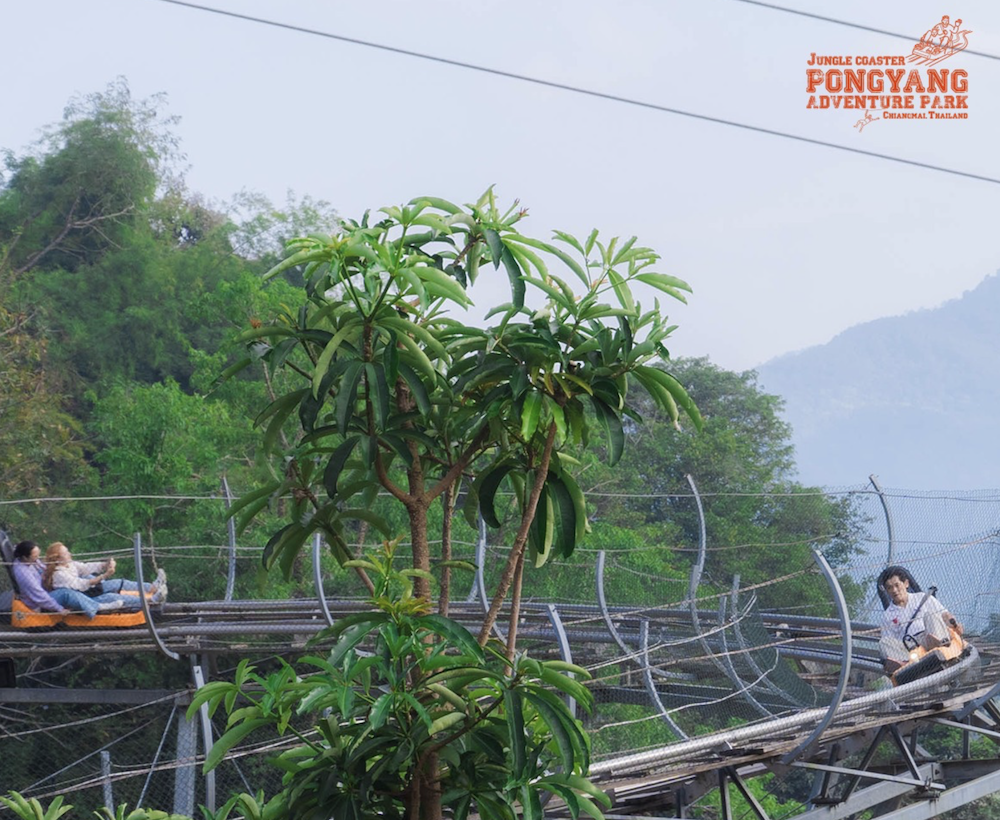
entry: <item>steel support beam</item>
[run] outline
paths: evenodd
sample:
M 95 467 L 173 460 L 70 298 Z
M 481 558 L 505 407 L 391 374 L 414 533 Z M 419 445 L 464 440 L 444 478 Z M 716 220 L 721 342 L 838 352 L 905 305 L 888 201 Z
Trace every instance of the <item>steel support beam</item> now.
M 143 690 L 103 689 L 97 690 L 83 689 L 32 688 L 28 689 L 0 689 L 0 703 L 28 703 L 105 704 L 139 705 L 172 699 L 176 704 L 187 705 L 191 699 L 191 692 L 187 690 Z
M 879 820 L 927 820 L 994 793 L 1000 790 L 1000 770 L 955 787 L 950 788 L 938 795 L 935 800 L 913 804 L 880 816 Z
M 881 782 L 856 791 L 846 800 L 836 805 L 824 805 L 795 816 L 795 820 L 848 820 L 861 812 L 911 792 L 914 787 L 900 782 Z M 919 769 L 921 778 L 930 779 L 936 776 L 935 765 L 930 763 L 921 765 Z

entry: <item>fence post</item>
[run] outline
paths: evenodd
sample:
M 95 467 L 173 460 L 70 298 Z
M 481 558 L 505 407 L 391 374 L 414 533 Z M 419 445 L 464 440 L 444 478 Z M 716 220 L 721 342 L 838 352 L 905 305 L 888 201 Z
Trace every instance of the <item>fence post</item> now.
M 885 566 L 891 566 L 894 562 L 894 556 L 895 546 L 893 522 L 889 506 L 882 488 L 879 483 L 876 475 L 870 474 L 869 480 L 879 497 L 883 510 L 886 523 L 888 543 L 888 548 L 886 562 Z
M 224 600 L 228 602 L 232 600 L 234 589 L 236 569 L 236 529 L 235 520 L 227 515 L 227 531 L 229 555 L 226 590 Z M 233 497 L 226 477 L 224 475 L 221 483 L 227 512 L 232 506 Z
M 111 763 L 110 752 L 103 749 L 100 753 L 104 805 L 113 816 L 114 812 L 114 804 L 113 791 L 111 777 Z

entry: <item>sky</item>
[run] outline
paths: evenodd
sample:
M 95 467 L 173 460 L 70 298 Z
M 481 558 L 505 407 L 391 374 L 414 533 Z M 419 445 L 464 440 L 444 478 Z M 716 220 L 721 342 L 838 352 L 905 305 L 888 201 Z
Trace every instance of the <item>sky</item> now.
M 663 256 L 658 269 L 686 280 L 694 290 L 687 304 L 663 304 L 678 328 L 668 345 L 673 355 L 708 356 L 722 367 L 743 370 L 785 353 L 820 344 L 859 322 L 933 306 L 961 295 L 1000 268 L 999 184 L 934 171 L 198 10 L 156 0 L 4 0 L 1 4 L 0 147 L 23 153 L 74 95 L 100 91 L 121 75 L 139 99 L 164 91 L 187 159 L 187 186 L 211 202 L 222 203 L 246 189 L 283 204 L 289 191 L 327 201 L 346 217 L 427 194 L 470 203 L 492 184 L 502 201 L 517 199 L 530 210 L 522 230 L 547 239 L 553 229 L 633 236 Z M 877 120 L 857 130 L 858 111 L 807 110 L 806 71 L 810 55 L 908 55 L 915 41 L 945 14 L 964 20 L 970 49 L 1000 56 L 1000 4 L 983 0 L 956 5 L 918 0 L 776 1 L 781 5 L 913 37 L 909 41 L 733 0 L 536 1 L 506 0 L 351 3 L 281 0 L 205 0 L 204 5 L 661 106 L 1000 179 L 1000 59 L 960 53 L 936 67 L 968 71 L 968 120 Z M 488 290 L 476 296 L 480 310 L 493 298 Z

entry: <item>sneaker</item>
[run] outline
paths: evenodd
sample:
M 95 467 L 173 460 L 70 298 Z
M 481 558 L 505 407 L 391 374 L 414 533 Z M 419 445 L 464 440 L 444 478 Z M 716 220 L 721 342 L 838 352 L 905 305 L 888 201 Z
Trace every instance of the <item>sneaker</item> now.
M 107 612 L 121 609 L 124 605 L 124 601 L 119 599 L 114 601 L 99 603 L 96 610 L 100 613 Z
M 150 600 L 152 604 L 160 604 L 165 603 L 168 592 L 168 587 L 165 579 L 163 580 L 157 580 L 156 589 Z
M 164 568 L 158 568 L 156 575 L 156 583 L 157 587 L 159 587 L 166 584 L 166 574 Z

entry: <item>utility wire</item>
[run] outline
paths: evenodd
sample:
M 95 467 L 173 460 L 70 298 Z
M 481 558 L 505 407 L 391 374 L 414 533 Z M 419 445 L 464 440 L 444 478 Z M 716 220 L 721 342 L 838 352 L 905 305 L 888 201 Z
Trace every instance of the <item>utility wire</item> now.
M 522 81 L 592 97 L 718 124 L 832 149 L 995 184 L 1000 184 L 1000 179 L 988 176 L 853 147 L 685 110 L 507 71 L 487 67 L 465 62 L 300 26 L 200 5 L 182 0 L 157 0 L 161 2 L 321 37 L 466 69 Z
M 912 42 L 921 40 L 919 36 L 907 35 L 847 21 L 815 14 L 814 13 L 763 2 L 759 0 L 734 0 L 734 1 L 809 18 L 825 22 L 879 34 Z M 1000 62 L 1000 55 L 965 48 L 961 53 L 967 55 L 973 55 Z

